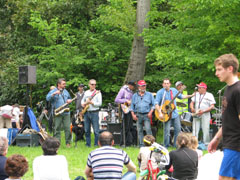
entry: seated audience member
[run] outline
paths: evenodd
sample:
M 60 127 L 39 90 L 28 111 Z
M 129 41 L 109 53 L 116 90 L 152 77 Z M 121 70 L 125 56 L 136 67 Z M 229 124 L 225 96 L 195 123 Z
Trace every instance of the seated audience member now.
M 20 180 L 20 179 L 28 170 L 28 162 L 24 156 L 23 155 L 15 154 L 9 157 L 8 156 L 5 166 L 5 170 L 6 172 L 9 176 L 10 177 L 4 180 Z
M 100 179 L 109 180 L 115 179 L 132 180 L 136 180 L 136 167 L 130 159 L 126 152 L 122 150 L 111 147 L 114 145 L 114 141 L 113 136 L 110 132 L 106 131 L 105 131 L 101 133 L 99 137 L 98 144 L 101 147 L 92 151 L 88 156 L 87 167 L 86 165 L 85 173 L 88 179 L 92 179 L 96 180 Z M 122 176 L 123 166 L 124 165 L 128 168 L 128 172 Z
M 168 169 L 173 165 L 173 170 L 174 168 L 173 174 L 173 178 L 175 178 L 179 180 L 183 180 L 190 179 L 192 180 L 197 178 L 198 166 L 198 157 L 197 152 L 189 148 L 188 147 L 190 142 L 189 136 L 185 133 L 180 133 L 177 138 L 177 143 L 178 149 L 176 150 L 174 150 L 169 153 L 170 157 L 170 161 L 169 165 L 165 166 L 167 170 Z
M 190 148 L 196 151 L 198 155 L 198 159 L 200 159 L 201 158 L 203 154 L 202 150 L 196 148 L 198 148 L 198 140 L 196 136 L 192 135 L 190 137 L 190 143 L 189 148 Z
M 4 179 L 8 178 L 8 176 L 5 171 L 4 167 L 5 167 L 6 160 L 7 160 L 6 156 L 8 149 L 8 141 L 6 137 L 4 137 L 0 136 L 0 180 L 4 180 Z
M 36 157 L 33 162 L 33 168 L 34 180 L 69 180 L 68 165 L 66 158 L 62 155 L 57 155 L 57 152 L 59 148 L 60 144 L 59 140 L 57 138 L 51 137 L 45 140 L 42 145 L 43 155 Z

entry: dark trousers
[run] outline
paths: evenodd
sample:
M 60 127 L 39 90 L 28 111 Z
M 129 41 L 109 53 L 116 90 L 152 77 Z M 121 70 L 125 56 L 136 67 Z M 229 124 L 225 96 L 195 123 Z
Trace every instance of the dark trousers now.
M 125 144 L 126 146 L 130 146 L 133 145 L 133 138 L 134 140 L 133 132 L 134 128 L 133 130 L 133 121 L 130 111 L 128 114 L 124 114 L 123 121 L 125 122 L 122 122 L 121 129 L 121 138 L 120 145 L 124 145 L 124 140 L 123 133 L 125 130 Z

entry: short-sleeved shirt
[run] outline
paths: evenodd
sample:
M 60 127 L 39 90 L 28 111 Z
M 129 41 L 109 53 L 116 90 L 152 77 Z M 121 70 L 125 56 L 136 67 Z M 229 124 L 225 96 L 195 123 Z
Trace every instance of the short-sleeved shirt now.
M 222 123 L 223 143 L 223 148 L 226 148 L 238 151 L 240 151 L 240 117 L 239 119 L 240 111 L 240 81 L 239 81 L 234 84 L 230 86 L 227 86 L 226 90 L 225 90 L 222 102 Z
M 216 104 L 216 102 L 212 93 L 206 92 L 205 94 L 201 94 L 198 92 L 197 91 L 196 95 L 191 98 L 191 100 L 195 103 L 194 107 L 196 111 L 201 110 L 205 110 L 209 108 L 212 104 Z M 207 112 L 202 115 L 203 116 L 204 116 L 210 119 L 210 112 Z
M 94 175 L 94 179 L 96 180 L 100 179 L 109 180 L 114 180 L 121 179 L 122 177 L 123 165 L 127 165 L 130 161 L 130 159 L 126 152 L 122 150 L 114 148 L 115 147 L 109 146 L 104 146 L 92 151 L 88 156 L 87 166 L 92 169 Z

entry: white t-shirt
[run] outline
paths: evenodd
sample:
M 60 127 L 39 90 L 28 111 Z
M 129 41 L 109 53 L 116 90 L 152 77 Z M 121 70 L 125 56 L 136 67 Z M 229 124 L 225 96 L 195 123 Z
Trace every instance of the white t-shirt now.
M 12 113 L 13 116 L 12 117 L 11 121 L 14 122 L 19 122 L 20 109 L 18 107 L 14 107 Z
M 12 111 L 13 107 L 9 105 L 5 105 L 5 106 L 0 107 L 0 115 L 5 114 L 9 114 L 7 115 L 12 116 Z
M 34 180 L 69 180 L 68 165 L 66 158 L 62 155 L 46 155 L 48 156 L 43 155 L 35 158 L 33 162 L 33 166 Z

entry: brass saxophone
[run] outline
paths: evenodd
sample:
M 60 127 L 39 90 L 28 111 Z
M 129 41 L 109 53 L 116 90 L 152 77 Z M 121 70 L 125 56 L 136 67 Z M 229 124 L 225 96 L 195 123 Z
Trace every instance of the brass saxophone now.
M 71 103 L 66 103 L 64 104 L 56 109 L 55 109 L 54 113 L 56 117 L 57 116 L 65 112 L 69 112 L 70 110 L 69 106 L 68 108 L 67 106 Z M 72 100 L 72 103 L 77 97 L 76 95 Z

